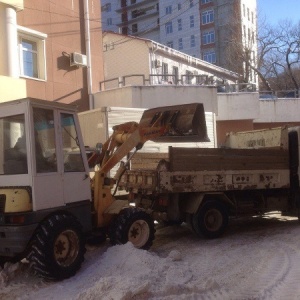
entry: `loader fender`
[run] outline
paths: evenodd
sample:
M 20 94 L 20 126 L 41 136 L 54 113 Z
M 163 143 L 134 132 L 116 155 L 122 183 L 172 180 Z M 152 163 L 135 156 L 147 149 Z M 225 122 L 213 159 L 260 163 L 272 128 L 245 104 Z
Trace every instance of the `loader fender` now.
M 112 202 L 112 204 L 103 212 L 106 214 L 114 215 L 118 215 L 122 209 L 123 209 L 130 206 L 127 200 L 116 200 Z
M 185 195 L 182 200 L 181 205 L 183 212 L 190 214 L 195 214 L 199 209 L 203 202 L 209 199 L 215 199 L 221 201 L 221 202 L 227 204 L 225 205 L 233 206 L 232 202 L 224 193 L 220 192 L 218 193 L 191 193 L 188 197 Z

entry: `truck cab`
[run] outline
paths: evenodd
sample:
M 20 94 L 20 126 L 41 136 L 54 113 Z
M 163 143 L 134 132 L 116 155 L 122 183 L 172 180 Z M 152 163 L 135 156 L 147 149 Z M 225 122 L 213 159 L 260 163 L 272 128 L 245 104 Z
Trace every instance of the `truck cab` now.
M 50 102 L 36 99 L 27 98 L 0 104 L 0 248 L 0 256 L 13 256 L 23 253 L 39 223 L 44 219 L 58 211 L 65 212 L 78 218 L 86 231 L 91 228 L 91 220 L 81 217 L 80 211 L 85 210 L 90 211 L 91 195 L 89 176 L 89 170 L 76 114 L 76 108 L 70 105 Z M 69 155 L 74 152 L 77 155 Z

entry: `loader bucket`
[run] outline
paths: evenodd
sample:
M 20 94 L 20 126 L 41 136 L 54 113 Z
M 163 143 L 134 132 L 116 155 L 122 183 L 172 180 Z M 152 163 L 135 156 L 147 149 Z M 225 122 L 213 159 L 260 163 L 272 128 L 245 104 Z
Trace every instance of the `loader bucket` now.
M 160 107 L 147 110 L 144 112 L 140 121 L 139 127 L 159 127 L 166 126 L 166 132 L 162 135 L 152 140 L 156 142 L 208 142 L 209 140 L 207 133 L 204 108 L 202 103 L 193 103 L 191 104 L 186 104 L 171 106 Z

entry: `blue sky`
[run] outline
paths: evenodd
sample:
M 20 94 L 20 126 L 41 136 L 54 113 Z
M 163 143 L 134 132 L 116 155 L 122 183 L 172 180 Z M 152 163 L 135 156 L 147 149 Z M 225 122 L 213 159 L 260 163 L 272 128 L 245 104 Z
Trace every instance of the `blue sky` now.
M 277 24 L 280 20 L 287 19 L 292 19 L 293 23 L 298 23 L 300 20 L 300 0 L 257 0 L 258 12 L 258 18 L 261 15 L 266 17 L 267 22 L 273 24 Z

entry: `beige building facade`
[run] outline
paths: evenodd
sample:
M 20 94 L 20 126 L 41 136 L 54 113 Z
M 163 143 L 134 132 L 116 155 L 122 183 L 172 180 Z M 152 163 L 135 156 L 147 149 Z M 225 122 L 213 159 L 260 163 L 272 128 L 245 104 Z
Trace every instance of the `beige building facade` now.
M 85 110 L 93 107 L 93 93 L 99 90 L 99 83 L 103 78 L 102 43 L 100 1 L 90 0 L 71 0 L 61 1 L 55 0 L 51 1 L 43 0 L 36 1 L 31 0 L 8 1 L 0 1 L 0 35 L 1 39 L 0 50 L 1 57 L 0 74 L 1 102 L 18 98 L 30 97 L 59 102 L 76 104 L 79 110 Z

